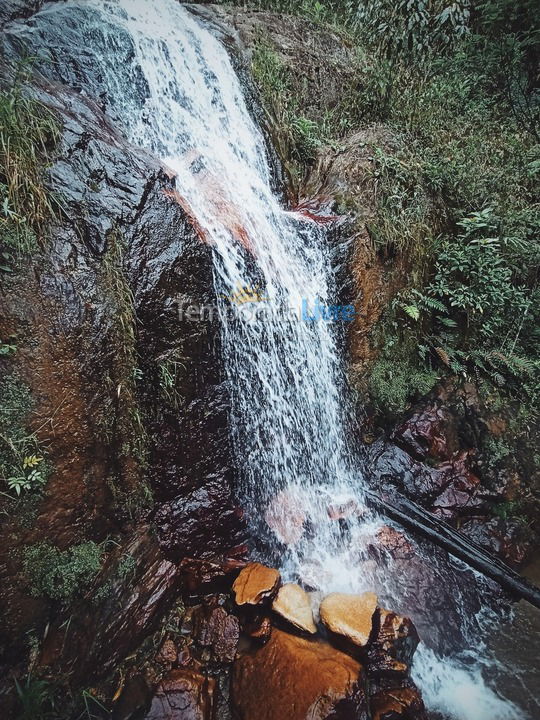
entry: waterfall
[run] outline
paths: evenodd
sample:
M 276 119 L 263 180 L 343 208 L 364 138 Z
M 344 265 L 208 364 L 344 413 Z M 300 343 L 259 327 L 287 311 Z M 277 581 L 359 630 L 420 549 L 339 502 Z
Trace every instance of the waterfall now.
M 59 7 L 71 10 L 65 31 L 65 57 L 79 52 L 90 75 L 80 80 L 104 94 L 107 111 L 132 143 L 151 151 L 175 174 L 176 198 L 195 223 L 201 240 L 212 247 L 217 308 L 221 321 L 224 364 L 232 392 L 231 433 L 241 477 L 241 498 L 254 534 L 283 549 L 282 572 L 287 579 L 301 581 L 321 592 L 376 589 L 384 600 L 405 614 L 409 611 L 403 576 L 387 557 L 384 563 L 374 560 L 368 546 L 386 521 L 367 512 L 362 502 L 362 474 L 347 440 L 347 415 L 343 371 L 336 335 L 337 323 L 313 319 L 315 305 L 328 306 L 334 302 L 330 252 L 323 227 L 300 214 L 286 210 L 274 192 L 264 136 L 254 119 L 230 59 L 222 44 L 190 11 L 175 0 L 87 0 L 50 3 L 34 17 L 52 23 Z M 457 720 L 512 720 L 523 715 L 486 686 L 477 664 L 470 670 L 425 648 L 419 651 L 414 673 L 431 707 Z M 434 567 L 435 576 L 442 585 L 450 578 L 445 567 Z M 457 613 L 461 610 L 460 589 L 455 590 Z M 478 638 L 469 637 L 479 655 Z M 309 532 L 302 534 L 300 525 L 308 525 Z M 345 515 L 339 523 L 332 515 Z

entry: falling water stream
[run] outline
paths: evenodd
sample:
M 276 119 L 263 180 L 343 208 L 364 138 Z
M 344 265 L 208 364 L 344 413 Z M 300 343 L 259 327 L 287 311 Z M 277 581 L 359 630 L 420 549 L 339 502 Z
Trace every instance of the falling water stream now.
M 215 288 L 221 322 L 225 371 L 232 387 L 231 432 L 241 476 L 240 496 L 255 535 L 280 549 L 283 576 L 301 582 L 319 592 L 376 590 L 384 602 L 398 611 L 412 614 L 419 627 L 430 627 L 430 611 L 417 602 L 412 607 L 402 571 L 388 558 L 378 562 L 368 550 L 385 520 L 365 511 L 362 501 L 362 474 L 353 448 L 349 448 L 343 372 L 336 335 L 337 323 L 310 320 L 316 303 L 331 304 L 335 296 L 327 238 L 321 226 L 298 213 L 287 211 L 272 189 L 272 177 L 264 138 L 246 103 L 242 87 L 226 50 L 200 19 L 175 0 L 118 0 L 70 0 L 46 5 L 32 20 L 44 37 L 54 38 L 57 77 L 74 53 L 89 75 L 79 81 L 104 99 L 107 112 L 122 129 L 129 141 L 154 153 L 176 174 L 177 199 L 196 222 L 201 239 L 213 247 Z M 486 612 L 467 618 L 460 587 L 451 593 L 466 646 L 454 656 L 441 659 L 440 650 L 429 649 L 429 636 L 417 652 L 413 673 L 430 708 L 456 720 L 517 720 L 525 715 L 489 687 L 481 673 L 493 671 L 493 663 L 483 651 L 482 627 L 492 619 Z M 425 552 L 422 561 L 441 585 L 461 574 L 465 568 L 430 559 Z M 52 31 L 62 11 L 62 37 Z M 340 522 L 330 516 L 349 508 Z M 418 553 L 423 550 L 411 540 Z

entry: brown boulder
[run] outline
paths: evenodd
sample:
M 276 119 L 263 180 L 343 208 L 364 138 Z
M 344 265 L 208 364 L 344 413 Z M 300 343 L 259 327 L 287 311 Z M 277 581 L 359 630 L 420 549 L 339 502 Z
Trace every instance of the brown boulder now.
M 408 686 L 385 689 L 378 692 L 373 695 L 370 700 L 372 716 L 372 720 L 427 720 L 426 710 L 420 692 L 411 682 Z
M 232 587 L 235 597 L 237 605 L 260 605 L 270 600 L 276 595 L 280 582 L 280 574 L 277 570 L 269 568 L 257 562 L 253 562 L 248 564 L 239 574 Z
M 207 649 L 209 657 L 213 662 L 228 663 L 233 661 L 235 656 L 239 638 L 239 622 L 236 616 L 228 614 L 223 607 L 216 607 L 210 608 L 201 606 L 193 617 L 193 636 L 202 647 Z
M 209 720 L 213 717 L 215 680 L 204 676 L 196 672 L 185 669 L 170 671 L 163 679 L 154 694 L 150 710 L 144 720 Z
M 267 644 L 253 653 L 238 658 L 233 666 L 232 693 L 233 706 L 240 720 L 328 720 L 368 720 L 365 676 L 362 667 L 356 660 L 334 648 L 322 639 L 309 639 L 287 634 L 275 628 Z
M 374 618 L 374 625 L 376 629 L 376 633 L 368 649 L 368 677 L 373 677 L 397 675 L 407 675 L 416 649 L 419 642 L 418 634 L 414 625 L 409 618 L 402 617 L 390 611 L 378 609 Z
M 295 627 L 300 630 L 313 634 L 317 633 L 317 628 L 314 622 L 310 600 L 308 594 L 299 586 L 289 582 L 281 587 L 273 603 L 272 608 L 275 612 L 285 619 Z
M 360 647 L 366 646 L 371 635 L 373 618 L 377 605 L 377 596 L 373 593 L 367 592 L 359 595 L 340 593 L 333 593 L 325 597 L 320 606 L 320 618 L 324 625 L 333 633 L 343 636 L 356 645 Z

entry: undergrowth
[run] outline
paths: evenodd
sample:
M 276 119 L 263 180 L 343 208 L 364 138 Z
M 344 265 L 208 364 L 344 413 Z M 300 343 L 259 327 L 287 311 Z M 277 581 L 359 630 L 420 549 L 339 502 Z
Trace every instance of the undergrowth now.
M 0 270 L 11 271 L 18 260 L 43 244 L 46 226 L 59 210 L 58 202 L 47 189 L 44 182 L 46 168 L 50 160 L 51 153 L 59 136 L 59 126 L 51 111 L 40 102 L 27 94 L 27 83 L 31 69 L 31 60 L 20 63 L 11 84 L 0 92 Z
M 114 355 L 110 372 L 106 380 L 107 392 L 102 414 L 104 432 L 108 441 L 117 447 L 114 465 L 111 469 L 109 484 L 115 504 L 122 513 L 132 519 L 145 512 L 152 504 L 151 492 L 144 479 L 147 463 L 147 453 L 148 441 L 138 400 L 137 383 L 142 379 L 136 351 L 136 328 L 135 303 L 124 265 L 125 241 L 120 232 L 115 229 L 109 233 L 102 263 L 102 283 L 113 308 L 113 322 L 111 330 L 111 348 Z
M 15 374 L 7 375 L 0 380 L 0 476 L 3 480 L 4 485 L 10 498 L 15 498 L 26 492 L 40 492 L 46 483 L 50 470 L 47 462 L 45 449 L 39 445 L 36 434 L 28 428 L 28 420 L 33 407 L 33 402 L 30 390 Z
M 528 1 L 486 0 L 480 4 L 435 2 L 427 4 L 419 0 L 368 0 L 364 3 L 340 0 L 323 3 L 306 0 L 259 0 L 248 4 L 250 8 L 291 13 L 339 30 L 356 53 L 355 74 L 339 108 L 317 117 L 303 115 L 306 103 L 271 44 L 261 39 L 253 58 L 254 75 L 278 132 L 281 154 L 292 158 L 298 169 L 310 164 L 322 145 L 334 144 L 341 134 L 381 122 L 393 131 L 397 147 L 373 149 L 372 165 L 377 189 L 377 212 L 368 229 L 376 251 L 388 258 L 405 257 L 409 283 L 387 310 L 380 327 L 380 359 L 371 379 L 371 392 L 378 404 L 403 407 L 419 394 L 417 387 L 403 388 L 403 372 L 385 372 L 397 356 L 403 368 L 417 368 L 421 374 L 454 375 L 468 379 L 487 378 L 511 397 L 520 397 L 539 410 L 539 371 L 538 288 L 540 209 L 537 190 L 540 177 L 540 96 L 537 71 L 540 52 L 540 35 L 534 3 Z

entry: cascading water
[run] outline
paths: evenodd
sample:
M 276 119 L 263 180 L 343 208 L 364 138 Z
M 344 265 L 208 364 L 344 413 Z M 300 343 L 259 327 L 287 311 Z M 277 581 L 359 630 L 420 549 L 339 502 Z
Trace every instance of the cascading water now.
M 249 111 L 237 76 L 223 46 L 190 11 L 174 0 L 143 1 L 70 0 L 47 5 L 37 16 L 44 26 L 53 23 L 58 8 L 69 8 L 71 20 L 64 29 L 63 51 L 67 66 L 74 51 L 83 57 L 91 90 L 105 95 L 107 112 L 119 123 L 130 141 L 155 153 L 176 175 L 177 199 L 196 223 L 201 238 L 214 248 L 214 280 L 222 326 L 224 363 L 232 389 L 231 425 L 238 463 L 242 472 L 242 499 L 255 534 L 270 537 L 268 522 L 274 529 L 274 543 L 287 541 L 281 569 L 291 579 L 299 579 L 322 592 L 374 589 L 397 610 L 410 613 L 410 593 L 399 567 L 389 558 L 376 562 L 367 550 L 382 521 L 362 509 L 362 478 L 347 444 L 342 372 L 333 323 L 306 319 L 317 301 L 324 305 L 332 302 L 331 261 L 324 231 L 313 221 L 283 209 L 271 188 L 271 174 L 263 137 Z M 474 636 L 475 664 L 469 669 L 424 648 L 418 651 L 414 671 L 429 706 L 459 720 L 512 720 L 523 715 L 485 686 L 478 661 L 479 641 Z M 480 633 L 477 618 L 466 619 L 460 590 L 456 585 L 453 610 L 463 623 L 462 634 Z M 444 584 L 454 577 L 450 566 L 432 564 L 424 557 L 436 581 Z M 347 505 L 355 509 L 343 523 L 329 518 L 329 508 Z M 303 535 L 299 530 L 298 515 L 309 522 L 310 532 Z M 428 626 L 430 618 L 412 614 L 415 622 Z

